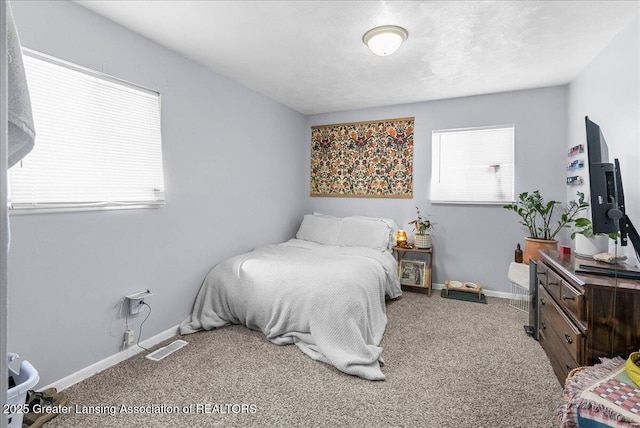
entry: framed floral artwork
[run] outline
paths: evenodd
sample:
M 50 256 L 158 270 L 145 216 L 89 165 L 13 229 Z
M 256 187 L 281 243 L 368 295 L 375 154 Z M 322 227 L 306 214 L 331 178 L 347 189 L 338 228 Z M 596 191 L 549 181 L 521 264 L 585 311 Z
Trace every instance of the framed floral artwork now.
M 414 118 L 404 118 L 315 126 L 311 127 L 311 165 L 310 192 L 311 196 L 405 198 L 413 198 L 412 178 L 414 142 Z

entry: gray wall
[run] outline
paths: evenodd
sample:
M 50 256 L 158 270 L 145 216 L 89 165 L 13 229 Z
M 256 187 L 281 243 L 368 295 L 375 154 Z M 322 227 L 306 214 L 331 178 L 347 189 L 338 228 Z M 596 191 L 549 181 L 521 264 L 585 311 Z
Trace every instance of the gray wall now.
M 307 129 L 304 116 L 209 71 L 70 2 L 12 2 L 17 25 L 24 46 L 154 89 L 162 94 L 163 144 L 167 204 L 161 209 L 11 216 L 11 250 L 9 256 L 9 295 L 8 348 L 32 362 L 41 374 L 40 386 L 51 383 L 120 351 L 124 323 L 118 312 L 121 296 L 150 287 L 156 294 L 148 300 L 154 311 L 144 326 L 143 340 L 176 325 L 190 313 L 194 299 L 205 273 L 216 262 L 264 243 L 280 242 L 293 236 L 303 214 L 304 194 L 304 164 Z M 136 331 L 143 316 L 135 318 Z
M 522 245 L 526 230 L 518 224 L 517 216 L 498 205 L 471 205 L 433 204 L 428 201 L 431 169 L 431 130 L 482 126 L 514 123 L 516 132 L 516 193 L 538 189 L 549 199 L 565 200 L 566 126 L 566 86 L 549 88 L 403 105 L 356 111 L 310 116 L 307 126 L 402 117 L 415 116 L 413 199 L 379 199 L 307 197 L 307 210 L 336 215 L 356 214 L 391 217 L 410 234 L 413 229 L 406 224 L 415 217 L 415 206 L 419 206 L 423 213 L 428 213 L 436 224 L 432 233 L 434 245 L 434 282 L 442 284 L 448 279 L 454 279 L 478 282 L 488 289 L 505 292 L 510 291 L 506 276 L 517 242 Z M 310 154 L 310 141 L 307 145 L 307 159 Z
M 610 161 L 619 158 L 623 178 L 627 211 L 636 228 L 640 228 L 640 149 L 640 20 L 637 16 L 628 27 L 619 34 L 569 86 L 568 147 L 581 143 L 586 145 L 584 117 L 588 115 L 590 119 L 599 124 L 608 144 Z M 638 262 L 630 247 L 618 249 L 629 257 L 629 261 Z M 588 185 L 581 186 L 581 190 L 588 194 Z M 588 178 L 586 169 L 583 173 Z M 586 163 L 586 153 L 584 157 Z

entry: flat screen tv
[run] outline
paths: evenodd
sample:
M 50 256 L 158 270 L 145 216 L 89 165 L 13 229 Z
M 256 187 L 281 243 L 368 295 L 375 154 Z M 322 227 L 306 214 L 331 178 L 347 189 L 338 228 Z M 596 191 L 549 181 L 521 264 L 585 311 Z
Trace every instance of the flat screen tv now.
M 585 116 L 590 189 L 590 203 L 594 233 L 614 233 L 619 232 L 619 224 L 618 220 L 622 217 L 622 213 L 619 209 L 617 201 L 617 193 L 615 168 L 614 164 L 609 162 L 608 155 L 608 148 L 606 142 L 599 126 Z
M 626 246 L 630 240 L 639 259 L 638 251 L 640 250 L 640 236 L 626 213 L 619 159 L 614 159 L 614 163 L 609 162 L 607 145 L 603 134 L 599 126 L 587 117 L 585 117 L 589 171 L 590 193 L 590 203 L 593 229 L 594 233 L 619 233 L 621 246 Z

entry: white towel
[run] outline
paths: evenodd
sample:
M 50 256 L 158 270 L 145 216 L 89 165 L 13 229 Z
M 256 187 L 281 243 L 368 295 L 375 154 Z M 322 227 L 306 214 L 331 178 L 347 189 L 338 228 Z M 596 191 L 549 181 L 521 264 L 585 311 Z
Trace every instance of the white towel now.
M 34 145 L 35 135 L 35 130 L 33 122 L 30 100 L 24 68 L 20 43 L 9 2 L 7 2 L 7 43 L 8 65 L 8 165 L 9 169 L 30 152 Z
M 508 278 L 511 282 L 516 284 L 524 288 L 529 289 L 529 265 L 521 263 L 511 262 L 508 273 Z

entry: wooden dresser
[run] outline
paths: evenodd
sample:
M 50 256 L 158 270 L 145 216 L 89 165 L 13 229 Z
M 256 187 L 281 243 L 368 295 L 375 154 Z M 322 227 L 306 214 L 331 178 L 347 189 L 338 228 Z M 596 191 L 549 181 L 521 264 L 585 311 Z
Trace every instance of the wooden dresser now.
M 540 343 L 547 354 L 556 375 L 562 385 L 571 370 L 576 367 L 599 363 L 599 357 L 612 357 L 618 355 L 626 359 L 631 352 L 640 350 L 640 281 L 591 275 L 575 274 L 580 265 L 612 266 L 586 259 L 562 255 L 555 251 L 541 251 L 537 266 L 538 305 L 540 312 Z

